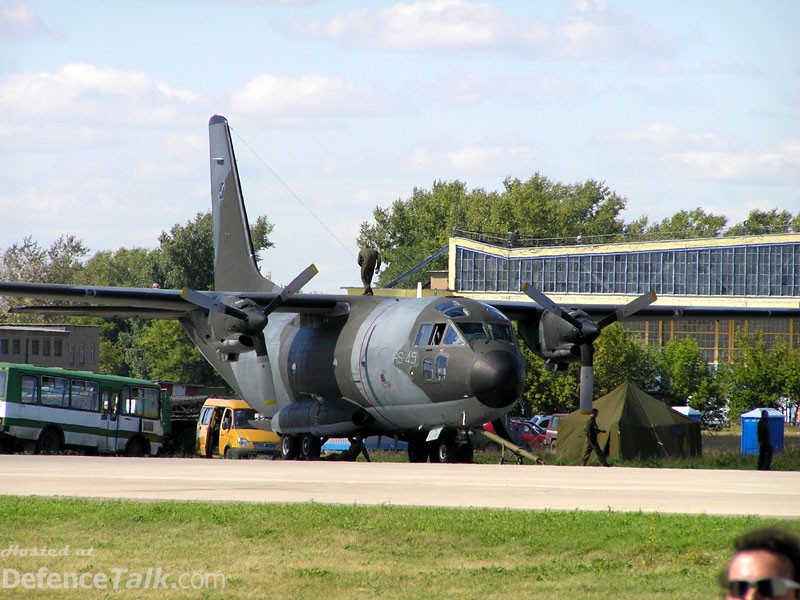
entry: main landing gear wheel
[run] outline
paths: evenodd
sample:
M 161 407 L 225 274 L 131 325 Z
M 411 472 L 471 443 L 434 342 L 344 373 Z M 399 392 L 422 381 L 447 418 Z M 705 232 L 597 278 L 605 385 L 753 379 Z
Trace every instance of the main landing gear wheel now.
M 281 435 L 281 458 L 284 460 L 293 460 L 297 458 L 299 453 L 299 441 L 295 436 L 287 435 Z
M 306 460 L 315 460 L 320 458 L 321 447 L 320 438 L 309 434 L 305 434 L 301 437 L 300 448 L 300 456 Z

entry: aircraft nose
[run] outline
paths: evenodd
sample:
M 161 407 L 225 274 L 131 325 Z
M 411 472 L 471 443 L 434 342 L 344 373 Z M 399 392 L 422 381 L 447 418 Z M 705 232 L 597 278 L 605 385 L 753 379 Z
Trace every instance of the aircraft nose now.
M 479 357 L 473 364 L 470 374 L 470 381 L 473 394 L 482 403 L 491 408 L 502 408 L 511 405 L 518 399 L 522 392 L 524 384 L 524 366 L 521 358 L 518 354 L 502 350 L 494 350 Z

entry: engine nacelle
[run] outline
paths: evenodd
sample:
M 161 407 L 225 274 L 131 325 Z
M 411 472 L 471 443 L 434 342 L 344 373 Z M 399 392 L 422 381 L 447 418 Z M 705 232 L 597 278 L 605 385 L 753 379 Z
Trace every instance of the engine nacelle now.
M 280 434 L 303 434 L 308 433 L 322 437 L 333 435 L 341 436 L 356 432 L 373 420 L 371 416 L 361 409 L 357 407 L 339 403 L 333 405 L 311 399 L 297 402 L 283 408 L 274 415 L 271 421 L 273 431 Z
M 213 340 L 209 343 L 219 352 L 225 354 L 240 354 L 254 350 L 252 338 L 249 336 L 241 335 L 222 340 Z

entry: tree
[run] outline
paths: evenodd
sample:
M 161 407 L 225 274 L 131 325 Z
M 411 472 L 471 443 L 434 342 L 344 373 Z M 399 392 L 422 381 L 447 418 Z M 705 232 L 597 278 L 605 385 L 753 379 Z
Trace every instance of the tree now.
M 662 239 L 671 238 L 682 239 L 715 237 L 721 234 L 727 222 L 727 217 L 707 213 L 701 208 L 697 208 L 691 211 L 682 210 L 672 216 L 646 228 L 646 233 Z
M 625 329 L 618 323 L 614 323 L 605 328 L 595 343 L 594 368 L 594 399 L 601 397 L 625 382 L 632 382 L 645 391 L 656 391 L 657 357 L 654 350 L 648 346 L 640 339 Z
M 779 398 L 782 394 L 782 382 L 779 375 L 778 360 L 767 350 L 765 340 L 761 334 L 753 335 L 746 332 L 737 332 L 734 338 L 735 348 L 729 364 L 718 371 L 721 387 L 728 399 L 730 418 L 736 418 L 747 411 L 760 407 L 769 408 L 776 407 Z
M 196 214 L 195 220 L 187 222 L 184 226 L 175 224 L 169 232 L 163 232 L 159 238 L 160 246 L 153 255 L 153 281 L 165 288 L 180 289 L 184 287 L 200 290 L 212 290 L 214 285 L 213 219 L 210 212 Z M 251 236 L 256 253 L 274 245 L 268 238 L 274 227 L 264 216 L 259 216 L 251 227 Z
M 83 268 L 81 260 L 88 252 L 82 241 L 74 236 L 62 235 L 45 250 L 29 236 L 24 238 L 21 243 L 14 243 L 3 254 L 0 266 L 0 279 L 7 281 L 21 281 L 58 284 L 71 283 L 78 279 Z M 4 313 L 9 306 L 7 298 L 3 297 L 0 306 Z M 25 319 L 30 322 L 33 317 L 26 315 Z M 46 321 L 42 316 L 39 320 Z
M 188 339 L 178 321 L 164 320 L 154 320 L 144 325 L 140 334 L 135 339 L 133 352 L 147 359 L 141 362 L 137 376 L 154 380 L 199 383 L 210 385 L 219 385 L 222 381 L 219 376 Z
M 430 190 L 415 188 L 410 199 L 397 199 L 389 209 L 375 208 L 373 212 L 374 223 L 362 222 L 358 243 L 378 247 L 385 266 L 377 284 L 383 285 L 401 275 L 447 244 L 453 227 L 472 233 L 506 237 L 507 232 L 518 232 L 520 237 L 550 238 L 621 234 L 624 224 L 619 216 L 626 202 L 602 183 L 591 180 L 581 184 L 566 185 L 552 182 L 537 172 L 530 180 L 506 179 L 502 193 L 488 193 L 480 188 L 468 191 L 465 184 L 459 181 L 448 182 L 436 181 Z M 402 283 L 402 287 L 414 287 L 418 281 L 427 281 L 427 273 L 418 273 Z M 442 257 L 427 270 L 446 268 L 448 258 Z
M 725 235 L 731 236 L 756 235 L 787 233 L 793 231 L 800 231 L 800 213 L 793 219 L 792 214 L 787 210 L 780 211 L 773 209 L 770 211 L 762 211 L 758 209 L 754 209 L 749 214 L 746 220 L 729 228 Z

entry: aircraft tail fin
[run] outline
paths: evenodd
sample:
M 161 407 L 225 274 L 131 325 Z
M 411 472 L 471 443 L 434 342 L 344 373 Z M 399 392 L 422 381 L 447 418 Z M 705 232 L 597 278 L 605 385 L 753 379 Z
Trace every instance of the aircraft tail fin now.
M 272 292 L 280 288 L 260 274 L 252 240 L 228 123 L 224 117 L 215 114 L 209 121 L 209 136 L 212 210 L 213 219 L 215 290 L 226 291 Z

